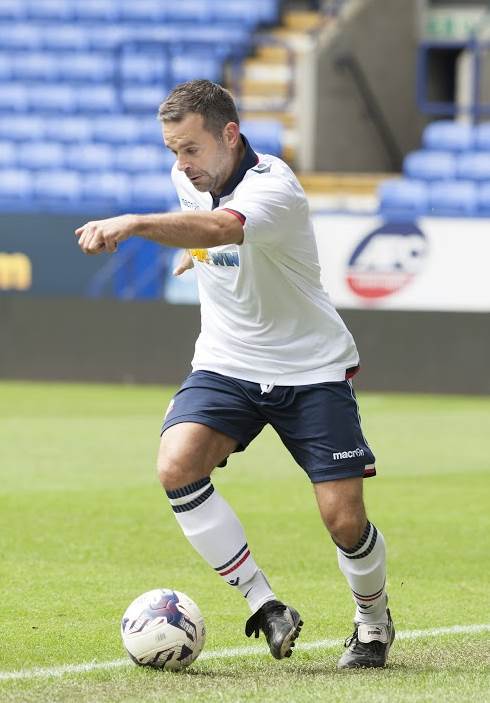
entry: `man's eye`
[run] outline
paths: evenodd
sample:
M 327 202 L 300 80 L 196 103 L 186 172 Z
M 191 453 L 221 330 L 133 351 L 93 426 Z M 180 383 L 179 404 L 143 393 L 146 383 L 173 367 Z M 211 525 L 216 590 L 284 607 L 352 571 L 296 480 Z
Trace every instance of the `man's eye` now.
M 197 149 L 193 148 L 189 148 L 188 150 L 187 148 L 187 153 L 193 155 L 191 154 L 195 154 L 197 151 Z

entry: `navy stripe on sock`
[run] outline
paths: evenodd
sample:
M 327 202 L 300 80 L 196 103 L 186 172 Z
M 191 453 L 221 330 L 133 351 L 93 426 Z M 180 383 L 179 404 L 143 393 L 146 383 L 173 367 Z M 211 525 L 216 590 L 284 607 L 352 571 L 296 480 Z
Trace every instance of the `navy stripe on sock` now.
M 345 548 L 340 544 L 334 541 L 337 547 L 347 556 L 350 554 L 353 554 L 361 548 L 365 544 L 368 539 L 370 533 L 371 523 L 368 521 L 364 531 L 358 543 L 354 547 L 349 549 Z
M 196 498 L 187 503 L 179 505 L 173 505 L 171 506 L 174 512 L 177 513 L 185 512 L 193 509 L 199 506 L 211 496 L 214 491 L 214 487 L 211 483 L 208 488 L 200 495 Z
M 349 559 L 355 560 L 363 558 L 369 555 L 374 548 L 377 540 L 377 529 L 373 524 L 373 534 L 372 539 L 369 545 L 365 551 L 359 554 L 354 555 L 344 554 Z
M 237 560 L 244 551 L 248 548 L 248 544 L 246 543 L 230 560 L 221 566 L 215 568 L 216 571 L 220 571 L 231 565 L 233 562 Z
M 180 498 L 193 493 L 203 487 L 210 482 L 210 478 L 207 477 L 200 480 L 178 489 L 166 491 L 168 498 L 173 499 Z

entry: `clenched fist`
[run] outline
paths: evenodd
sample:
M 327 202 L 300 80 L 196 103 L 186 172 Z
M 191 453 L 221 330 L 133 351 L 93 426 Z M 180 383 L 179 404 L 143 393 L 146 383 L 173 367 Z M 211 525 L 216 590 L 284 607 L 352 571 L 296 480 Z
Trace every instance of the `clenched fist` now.
M 75 234 L 78 238 L 78 242 L 80 247 L 85 254 L 92 255 L 103 253 L 103 252 L 112 253 L 116 251 L 118 243 L 124 241 L 137 232 L 138 216 L 129 214 L 101 220 L 89 222 L 75 230 Z

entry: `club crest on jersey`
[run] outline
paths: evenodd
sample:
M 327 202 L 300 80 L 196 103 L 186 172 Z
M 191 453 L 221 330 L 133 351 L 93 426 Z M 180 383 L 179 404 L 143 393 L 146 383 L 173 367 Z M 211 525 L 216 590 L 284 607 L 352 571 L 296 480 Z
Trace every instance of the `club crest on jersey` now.
M 271 168 L 271 164 L 262 163 L 258 163 L 257 166 L 252 169 L 251 170 L 257 173 L 266 173 L 270 172 Z
M 196 261 L 217 266 L 232 267 L 239 267 L 240 264 L 238 252 L 211 252 L 207 249 L 189 249 L 189 252 Z

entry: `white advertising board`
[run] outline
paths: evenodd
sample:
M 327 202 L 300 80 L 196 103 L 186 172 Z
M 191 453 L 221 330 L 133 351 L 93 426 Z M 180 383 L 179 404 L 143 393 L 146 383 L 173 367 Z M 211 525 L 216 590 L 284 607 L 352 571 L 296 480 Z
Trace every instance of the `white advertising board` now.
M 322 272 L 322 282 L 337 308 L 353 308 L 489 312 L 490 308 L 490 219 L 421 218 L 411 223 L 389 222 L 378 216 L 342 215 L 315 213 L 313 218 Z

